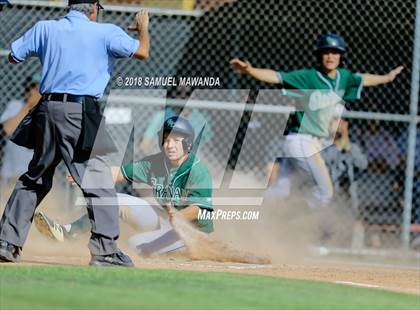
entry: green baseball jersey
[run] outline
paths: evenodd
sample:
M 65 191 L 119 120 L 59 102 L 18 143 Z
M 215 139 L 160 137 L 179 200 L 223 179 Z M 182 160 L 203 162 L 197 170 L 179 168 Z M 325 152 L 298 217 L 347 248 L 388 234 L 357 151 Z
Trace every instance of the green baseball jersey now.
M 145 183 L 152 187 L 153 194 L 157 201 L 162 205 L 170 203 L 177 209 L 180 210 L 190 205 L 196 205 L 201 208 L 213 211 L 212 202 L 212 180 L 208 168 L 195 156 L 191 154 L 185 162 L 178 168 L 172 168 L 162 152 L 147 157 L 140 161 L 128 164 L 121 167 L 122 174 L 127 181 Z M 208 232 L 213 232 L 213 222 L 210 220 L 197 220 L 193 222 L 201 231 Z
M 336 105 L 344 101 L 360 99 L 363 83 L 363 76 L 358 73 L 353 73 L 346 69 L 342 68 L 338 68 L 336 77 L 334 79 L 322 72 L 313 68 L 287 72 L 278 72 L 278 75 L 283 85 L 283 89 L 286 94 L 296 97 L 299 103 L 298 110 L 291 119 L 288 129 L 289 132 L 309 134 L 321 137 L 327 137 L 329 134 L 329 125 L 331 120 L 334 115 Z

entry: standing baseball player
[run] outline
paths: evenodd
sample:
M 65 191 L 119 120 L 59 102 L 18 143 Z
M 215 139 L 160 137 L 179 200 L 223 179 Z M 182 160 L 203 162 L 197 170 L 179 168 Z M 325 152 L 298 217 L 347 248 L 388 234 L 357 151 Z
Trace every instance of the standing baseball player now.
M 133 266 L 131 259 L 118 249 L 116 242 L 119 236 L 118 209 L 115 190 L 113 186 L 111 173 L 102 156 L 116 149 L 101 123 L 102 115 L 98 100 L 102 95 L 111 75 L 114 63 L 117 58 L 132 57 L 139 59 L 147 59 L 149 54 L 148 13 L 144 11 L 139 12 L 136 17 L 139 36 L 137 41 L 130 37 L 120 28 L 111 24 L 100 24 L 96 22 L 98 12 L 102 7 L 97 0 L 69 0 L 68 14 L 63 19 L 38 22 L 21 37 L 11 44 L 10 63 L 17 64 L 32 56 L 38 57 L 43 65 L 40 85 L 41 101 L 22 121 L 12 138 L 16 144 L 34 149 L 34 154 L 27 171 L 20 177 L 8 202 L 0 222 L 0 262 L 18 262 L 21 249 L 27 237 L 36 208 L 51 189 L 55 168 L 63 159 L 75 182 L 80 186 L 87 201 L 87 206 L 91 227 L 91 237 L 89 243 L 91 257 L 90 266 Z
M 286 92 L 298 98 L 301 106 L 291 119 L 291 123 L 286 132 L 288 132 L 284 146 L 285 156 L 291 159 L 292 164 L 301 176 L 300 180 L 306 183 L 310 183 L 310 195 L 307 199 L 307 204 L 312 208 L 330 203 L 333 193 L 333 186 L 326 166 L 320 154 L 321 149 L 320 138 L 329 137 L 329 125 L 335 110 L 335 105 L 343 101 L 359 99 L 363 86 L 373 86 L 392 82 L 402 70 L 402 65 L 384 75 L 365 74 L 353 73 L 341 66 L 343 58 L 347 51 L 347 44 L 341 36 L 329 33 L 318 37 L 315 53 L 318 63 L 318 67 L 288 72 L 279 72 L 269 69 L 254 68 L 249 62 L 236 59 L 230 61 L 232 68 L 241 74 L 248 75 L 260 81 L 273 84 L 281 84 Z
M 193 128 L 188 120 L 180 116 L 172 116 L 166 120 L 158 134 L 161 152 L 144 158 L 140 161 L 113 168 L 114 181 L 119 182 L 127 181 L 149 184 L 152 188 L 154 197 L 161 206 L 171 205 L 178 209 L 182 216 L 203 232 L 209 233 L 213 231 L 213 224 L 212 220 L 199 219 L 200 209 L 212 212 L 212 183 L 210 174 L 207 167 L 191 152 L 195 135 Z M 184 243 L 175 232 L 169 222 L 160 217 L 151 205 L 142 199 L 124 194 L 118 194 L 120 209 L 119 215 L 121 219 L 140 232 L 129 239 L 129 244 L 142 255 L 159 254 L 170 252 L 184 247 Z M 85 215 L 71 224 L 61 225 L 53 221 L 41 212 L 36 212 L 35 217 L 35 225 L 41 233 L 51 238 L 62 241 L 67 237 L 89 230 L 90 224 Z M 197 138 L 195 145 L 201 140 Z

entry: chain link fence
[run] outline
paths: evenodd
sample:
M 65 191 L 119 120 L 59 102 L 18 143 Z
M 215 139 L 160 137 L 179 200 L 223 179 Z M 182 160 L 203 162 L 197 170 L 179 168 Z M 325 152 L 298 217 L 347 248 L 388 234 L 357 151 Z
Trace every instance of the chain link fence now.
M 354 172 L 357 185 L 357 212 L 351 215 L 355 223 L 361 223 L 364 232 L 360 234 L 362 247 L 376 250 L 408 248 L 413 240 L 420 235 L 420 132 L 418 125 L 418 79 L 419 47 L 415 40 L 420 35 L 416 25 L 416 0 L 348 0 L 336 1 L 265 0 L 219 1 L 214 5 L 208 4 L 178 6 L 174 9 L 170 5 L 151 9 L 150 29 L 152 42 L 151 57 L 145 63 L 119 59 L 106 93 L 108 122 L 112 133 L 120 148 L 128 150 L 113 161 L 129 162 L 158 150 L 152 123 L 163 113 L 165 100 L 176 110 L 185 105 L 183 114 L 207 123 L 200 153 L 211 168 L 216 189 L 227 183 L 231 185 L 235 183 L 235 176 L 228 178 L 224 169 L 236 168 L 256 181 L 249 187 L 256 189 L 265 187 L 268 181 L 267 166 L 281 155 L 282 131 L 294 104 L 289 98 L 281 97 L 279 89 L 236 74 L 230 69 L 229 60 L 234 57 L 246 59 L 255 66 L 287 71 L 316 65 L 314 43 L 320 33 L 335 32 L 345 37 L 349 45 L 349 52 L 344 65 L 354 72 L 369 72 L 382 74 L 399 65 L 404 65 L 404 71 L 392 84 L 364 89 L 362 100 L 346 105 L 347 111 L 344 116 L 349 123 L 350 140 L 359 146 L 368 162 L 367 166 Z M 25 78 L 40 73 L 40 64 L 35 58 L 16 66 L 6 64 L 10 43 L 21 35 L 37 21 L 47 19 L 57 19 L 65 14 L 65 5 L 59 2 L 33 1 L 12 1 L 0 14 L 0 93 L 0 115 L 12 99 L 22 99 Z M 152 86 L 136 82 L 135 77 L 172 77 L 176 80 L 185 77 L 206 77 L 219 79 L 211 90 L 196 91 L 210 87 L 181 88 L 174 85 Z M 131 22 L 138 7 L 113 1 L 101 13 L 99 22 L 112 23 L 126 29 Z M 66 169 L 62 167 L 57 178 L 57 186 L 67 186 L 65 180 Z M 343 241 L 349 233 L 343 230 Z M 133 192 L 132 187 L 123 189 Z M 343 245 L 350 248 L 350 242 Z

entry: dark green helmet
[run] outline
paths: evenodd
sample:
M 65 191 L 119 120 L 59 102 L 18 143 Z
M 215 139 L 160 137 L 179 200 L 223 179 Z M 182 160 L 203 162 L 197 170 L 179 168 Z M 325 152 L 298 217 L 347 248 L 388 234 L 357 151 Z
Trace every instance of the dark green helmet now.
M 337 50 L 342 54 L 343 54 L 347 52 L 347 44 L 344 39 L 340 36 L 336 34 L 331 33 L 327 33 L 320 36 L 317 41 L 316 46 L 315 52 L 318 53 L 324 50 L 328 49 Z
M 161 129 L 158 134 L 159 138 L 159 145 L 162 150 L 164 133 L 171 133 L 171 132 L 180 134 L 184 137 L 183 144 L 184 151 L 190 151 L 195 137 L 195 133 L 193 127 L 187 119 L 180 116 L 172 116 L 165 120 L 163 125 Z

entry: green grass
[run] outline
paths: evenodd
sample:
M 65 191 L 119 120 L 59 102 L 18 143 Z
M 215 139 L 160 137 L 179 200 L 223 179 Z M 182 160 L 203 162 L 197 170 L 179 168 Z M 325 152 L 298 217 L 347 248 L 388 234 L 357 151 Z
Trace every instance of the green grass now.
M 0 267 L 0 309 L 132 309 L 382 309 L 420 309 L 420 301 L 418 296 L 309 281 L 280 279 L 271 277 L 223 273 L 204 273 L 181 271 L 108 268 L 67 267 L 47 266 L 49 267 Z

